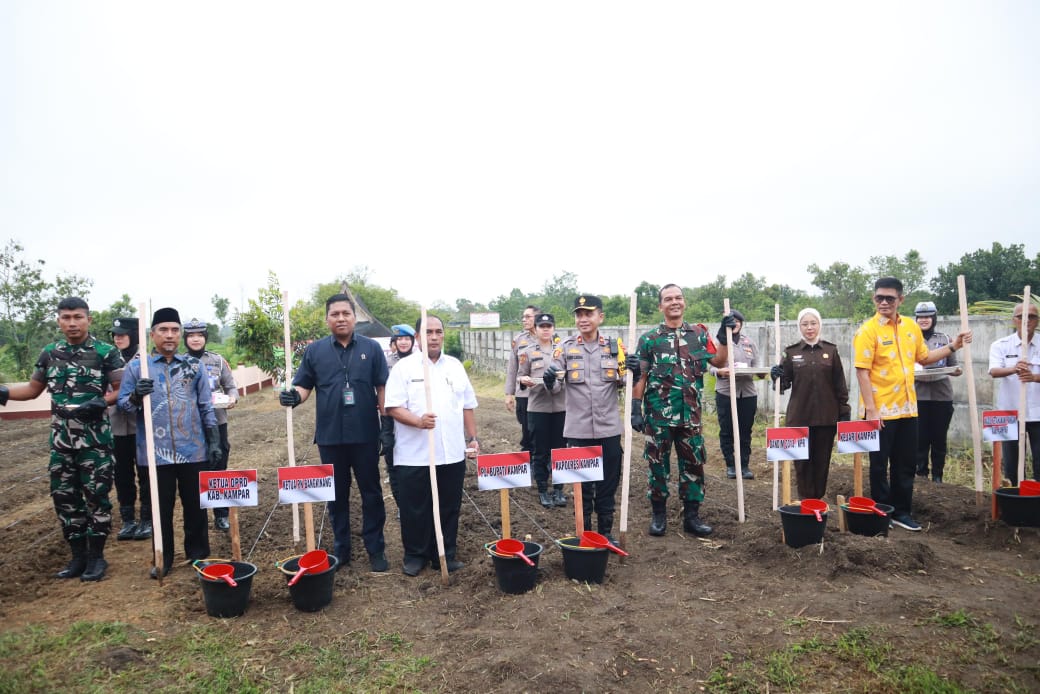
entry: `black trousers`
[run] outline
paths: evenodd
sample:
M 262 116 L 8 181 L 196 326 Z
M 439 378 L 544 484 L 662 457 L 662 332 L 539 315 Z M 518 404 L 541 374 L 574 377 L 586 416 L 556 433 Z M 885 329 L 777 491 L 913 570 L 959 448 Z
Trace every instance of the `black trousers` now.
M 869 474 L 871 498 L 876 502 L 893 505 L 895 515 L 911 514 L 914 480 L 915 476 L 918 423 L 916 417 L 884 420 L 879 439 L 880 451 L 869 453 L 870 465 Z
M 1010 442 L 1001 442 L 1002 448 L 1002 467 L 1004 477 L 1011 481 L 1013 485 L 1018 485 L 1018 452 L 1019 444 L 1017 440 Z M 1040 421 L 1025 423 L 1025 434 L 1028 440 L 1028 445 L 1033 467 L 1033 479 L 1040 481 L 1040 467 L 1037 463 L 1037 452 L 1040 448 Z
M 218 425 L 219 434 L 221 446 L 223 453 L 220 462 L 215 465 L 208 468 L 209 470 L 218 471 L 226 470 L 228 466 L 230 446 L 228 438 L 228 425 L 226 423 Z M 214 518 L 227 518 L 229 515 L 229 507 L 215 508 L 213 510 Z
M 515 415 L 518 422 L 521 426 L 521 439 L 520 443 L 522 451 L 533 451 L 533 437 L 529 426 L 528 415 L 528 397 L 515 397 Z
M 620 435 L 597 439 L 568 439 L 568 447 L 577 447 L 602 446 L 604 473 L 603 481 L 582 483 L 583 514 L 590 517 L 594 510 L 601 519 L 607 517 L 613 519 L 616 505 L 615 496 L 620 479 L 623 452 Z
M 947 433 L 954 411 L 954 407 L 952 401 L 918 401 L 918 441 L 916 461 L 916 471 L 918 475 L 925 476 L 929 475 L 929 460 L 931 464 L 931 475 L 942 477 L 947 453 Z
M 336 500 L 327 503 L 334 535 L 334 553 L 341 562 L 348 564 L 351 560 L 350 497 L 352 474 L 356 477 L 362 504 L 362 538 L 369 555 L 385 552 L 385 543 L 383 531 L 386 515 L 379 473 L 378 440 L 367 443 L 318 446 L 322 464 L 333 464 Z
M 397 470 L 401 517 L 400 522 L 402 543 L 405 561 L 416 558 L 426 561 L 439 560 L 433 514 L 433 501 L 430 480 L 430 468 L 426 466 L 398 466 Z M 446 560 L 455 559 L 457 549 L 457 536 L 466 467 L 464 460 L 457 463 L 436 466 L 440 520 L 444 544 Z
M 131 434 L 126 436 L 114 436 L 114 480 L 121 519 L 125 522 L 135 521 L 135 506 L 140 488 L 140 519 L 151 521 L 150 490 L 147 466 L 138 466 L 136 458 L 136 435 Z
M 539 491 L 543 492 L 548 490 L 548 483 L 551 467 L 551 453 L 553 449 L 565 447 L 566 443 L 563 433 L 565 421 L 565 412 L 552 413 L 528 411 L 529 428 L 532 434 L 534 446 L 531 458 L 533 475 Z M 563 484 L 556 484 L 555 488 L 562 489 Z
M 833 447 L 837 428 L 835 424 L 828 426 L 809 426 L 809 458 L 805 460 L 798 460 L 794 461 L 798 494 L 801 499 L 821 499 L 825 496 Z
M 173 514 L 176 497 L 180 497 L 183 514 L 184 548 L 185 556 L 190 560 L 207 558 L 210 554 L 207 514 L 200 506 L 199 473 L 208 467 L 208 462 L 193 463 L 163 464 L 156 467 L 156 480 L 159 503 L 160 521 L 163 543 L 163 561 L 166 569 L 173 565 L 175 548 L 174 541 Z
M 751 450 L 751 435 L 757 408 L 757 396 L 736 398 L 739 436 L 741 452 L 741 469 L 748 468 Z M 735 467 L 734 456 L 734 443 L 731 407 L 729 395 L 723 395 L 716 393 L 716 406 L 720 431 L 719 435 L 721 451 L 728 467 Z

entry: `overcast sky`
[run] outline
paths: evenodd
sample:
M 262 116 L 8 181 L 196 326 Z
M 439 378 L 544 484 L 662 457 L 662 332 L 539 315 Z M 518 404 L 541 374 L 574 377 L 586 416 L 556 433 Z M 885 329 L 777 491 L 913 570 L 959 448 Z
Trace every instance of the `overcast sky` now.
M 103 309 L 122 294 L 211 319 L 211 295 L 225 295 L 236 308 L 275 272 L 294 300 L 362 265 L 374 281 L 418 302 L 492 299 L 516 287 L 534 293 L 556 274 L 575 272 L 582 292 L 629 293 L 641 280 L 696 286 L 747 272 L 810 291 L 809 264 L 841 260 L 866 267 L 869 256 L 920 250 L 931 272 L 992 241 L 1024 244 L 1030 258 L 1040 251 L 1040 2 L 565 2 L 58 2 L 2 0 L 0 15 L 0 242 L 15 239 L 50 268 L 93 278 L 92 305 Z

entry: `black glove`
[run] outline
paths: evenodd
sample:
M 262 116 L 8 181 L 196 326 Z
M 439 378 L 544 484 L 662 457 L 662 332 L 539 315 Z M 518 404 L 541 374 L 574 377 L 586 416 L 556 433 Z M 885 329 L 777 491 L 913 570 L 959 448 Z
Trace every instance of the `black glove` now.
M 727 327 L 731 330 L 736 329 L 736 319 L 731 315 L 727 315 L 723 317 L 721 325 L 716 337 L 718 342 L 723 345 L 727 345 Z
M 633 398 L 631 402 L 632 408 L 631 416 L 630 420 L 631 426 L 634 431 L 642 432 L 645 427 L 645 420 L 643 416 L 642 403 L 640 399 Z
M 851 416 L 850 413 L 844 413 L 839 415 L 838 420 L 840 422 L 846 422 L 850 421 Z
M 381 449 L 380 454 L 385 456 L 392 453 L 396 442 L 395 437 L 395 432 L 393 427 L 387 428 L 383 427 L 380 432 L 379 440 Z
M 99 421 L 106 411 L 108 406 L 103 397 L 98 396 L 76 407 L 72 413 L 72 417 L 81 422 L 88 422 Z
M 778 379 L 782 378 L 783 374 L 783 369 L 782 365 L 773 365 L 770 370 L 770 376 L 773 382 L 774 382 Z
M 287 390 L 281 391 L 279 395 L 279 401 L 281 405 L 294 408 L 301 403 L 301 397 L 298 391 L 294 387 Z
M 8 402 L 9 394 L 9 390 L 7 386 L 0 385 L 0 406 L 4 406 Z
M 630 354 L 625 357 L 625 367 L 632 375 L 633 383 L 639 380 L 641 376 L 641 371 L 640 362 L 638 357 Z M 639 402 L 634 400 L 633 402 Z
M 208 462 L 211 470 L 217 470 L 222 462 L 224 453 L 221 444 L 219 431 L 218 427 L 213 426 L 205 428 L 205 434 L 207 445 Z
M 551 365 L 545 369 L 542 377 L 543 383 L 546 389 L 551 391 L 553 388 L 557 380 L 557 375 L 559 372 L 555 365 Z
M 150 378 L 141 378 L 135 384 L 134 393 L 139 399 L 154 392 L 154 380 Z

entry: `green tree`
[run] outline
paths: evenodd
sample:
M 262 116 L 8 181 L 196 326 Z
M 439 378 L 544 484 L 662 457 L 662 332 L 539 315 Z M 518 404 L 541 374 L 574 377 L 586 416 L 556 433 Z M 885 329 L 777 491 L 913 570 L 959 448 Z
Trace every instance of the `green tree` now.
M 554 276 L 552 280 L 546 282 L 543 286 L 541 295 L 543 304 L 557 306 L 572 306 L 574 299 L 579 293 L 577 282 L 577 277 L 574 273 L 566 271 L 560 275 Z
M 875 279 L 882 277 L 895 277 L 903 283 L 905 295 L 910 295 L 926 287 L 927 265 L 917 250 L 910 249 L 901 259 L 894 255 L 884 256 L 872 256 L 868 262 Z
M 87 299 L 92 281 L 74 274 L 59 274 L 51 281 L 44 277 L 45 260 L 26 261 L 22 256 L 24 248 L 12 238 L 0 251 L 0 346 L 4 351 L 5 359 L 13 365 L 14 372 L 9 377 L 23 379 L 29 376 L 39 350 L 54 338 L 57 331 L 56 306 L 63 297 L 76 296 Z
M 826 270 L 813 263 L 807 269 L 813 276 L 812 284 L 822 290 L 821 306 L 817 307 L 821 315 L 854 319 L 869 315 L 872 311 L 871 300 L 872 280 L 869 274 L 860 268 L 851 266 L 843 262 L 833 262 Z
M 940 267 L 930 283 L 938 311 L 942 314 L 953 314 L 959 310 L 957 275 L 964 275 L 968 304 L 989 300 L 1008 300 L 1012 297 L 1021 295 L 1026 284 L 1035 287 L 1040 284 L 1040 254 L 1031 261 L 1025 254 L 1023 244 L 1013 244 L 1005 248 L 1001 243 L 994 242 L 989 250 L 982 249 L 963 255 L 959 261 Z
M 637 320 L 640 322 L 653 322 L 657 320 L 658 313 L 660 285 L 652 284 L 646 281 L 642 281 L 636 288 L 635 292 L 637 304 Z
M 110 341 L 109 333 L 113 320 L 118 317 L 137 317 L 137 310 L 129 295 L 124 293 L 121 297 L 107 308 L 99 311 L 92 310 L 92 333 L 97 337 L 105 341 Z
M 225 325 L 231 301 L 214 293 L 211 302 L 214 308 L 216 317 L 221 326 Z
M 500 314 L 500 320 L 503 325 L 517 325 L 521 324 L 521 317 L 525 306 L 532 302 L 529 300 L 528 295 L 524 294 L 519 288 L 513 288 L 509 295 L 501 295 L 489 303 L 489 310 L 496 311 Z M 543 305 L 542 310 L 546 310 Z

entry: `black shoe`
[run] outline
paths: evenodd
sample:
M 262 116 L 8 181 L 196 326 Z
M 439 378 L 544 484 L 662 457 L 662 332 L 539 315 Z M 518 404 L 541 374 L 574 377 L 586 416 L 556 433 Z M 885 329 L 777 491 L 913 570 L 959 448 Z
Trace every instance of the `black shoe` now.
M 544 508 L 550 508 L 554 506 L 554 503 L 547 491 L 539 491 L 539 500 L 541 504 Z
M 667 516 L 666 505 L 664 501 L 652 501 L 652 518 L 648 531 L 651 536 L 661 536 L 665 535 L 667 527 Z
M 55 575 L 56 578 L 63 579 L 70 579 L 79 577 L 83 574 L 87 567 L 88 562 L 87 549 L 87 540 L 85 537 L 68 541 L 72 551 L 72 558 L 66 567 Z
M 386 572 L 388 569 L 388 562 L 385 553 L 381 552 L 376 554 L 370 554 L 369 559 L 372 572 Z
M 151 520 L 142 520 L 138 525 L 133 538 L 135 540 L 144 540 L 152 538 L 153 534 L 153 526 Z
M 447 572 L 452 573 L 464 567 L 466 565 L 462 561 L 454 559 L 446 559 Z M 439 560 L 435 559 L 431 561 L 431 568 L 437 571 L 441 570 Z
M 755 479 L 754 473 L 748 468 L 742 468 L 741 475 L 742 479 L 749 479 L 747 480 Z
M 942 475 L 933 475 L 932 477 L 932 481 L 936 483 L 942 483 L 943 479 Z
M 566 507 L 568 503 L 567 497 L 562 488 L 554 490 L 553 501 L 554 505 L 558 507 Z
M 222 531 L 230 531 L 230 523 L 228 517 L 219 516 L 214 519 L 214 525 L 215 529 Z
M 727 478 L 731 479 L 735 479 L 736 477 L 735 467 L 727 467 L 726 472 Z
M 712 534 L 713 528 L 705 523 L 697 516 L 685 518 L 684 527 L 685 531 L 699 537 L 706 537 Z
M 425 565 L 425 561 L 420 558 L 406 558 L 403 563 L 403 573 L 409 576 L 417 576 L 423 569 Z
M 117 540 L 122 541 L 133 540 L 139 527 L 135 520 L 130 520 L 124 522 L 122 527 L 117 535 Z
M 153 566 L 149 572 L 149 578 L 154 580 L 158 580 L 158 572 L 157 567 Z M 165 577 L 169 575 L 172 569 L 172 565 L 168 566 L 165 566 L 162 573 L 162 576 Z
M 79 579 L 84 582 L 91 582 L 100 581 L 104 576 L 109 563 L 101 556 L 97 556 L 88 560 L 88 564 L 86 569 Z

